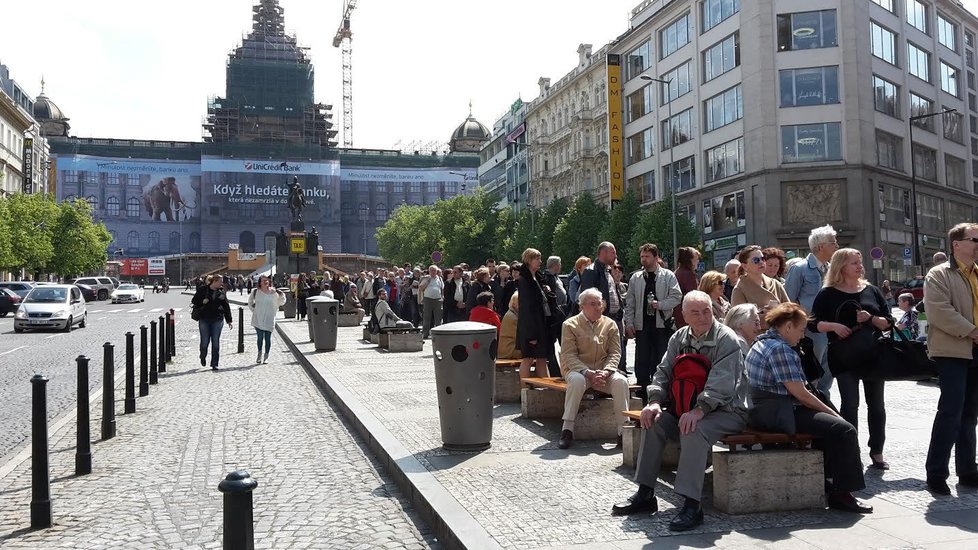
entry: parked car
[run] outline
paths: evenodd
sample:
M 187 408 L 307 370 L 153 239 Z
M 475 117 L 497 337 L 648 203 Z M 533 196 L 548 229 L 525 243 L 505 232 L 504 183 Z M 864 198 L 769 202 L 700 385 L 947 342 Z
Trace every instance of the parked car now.
M 115 286 L 110 278 L 106 277 L 84 277 L 73 280 L 71 284 L 84 284 L 92 287 L 97 292 L 97 300 L 107 300 L 114 289 L 115 291 Z
M 895 300 L 900 294 L 909 293 L 913 295 L 916 302 L 920 302 L 923 300 L 924 286 L 924 277 L 919 276 L 908 281 L 901 286 L 898 293 L 894 297 Z
M 15 312 L 19 306 L 19 305 L 22 300 L 20 296 L 13 291 L 5 288 L 0 288 L 0 317 L 5 317 L 9 313 Z
M 123 283 L 111 293 L 111 303 L 115 304 L 120 303 L 129 303 L 144 302 L 144 289 L 138 285 Z
M 112 277 L 108 277 L 113 284 L 115 288 L 117 288 L 122 284 L 118 278 Z
M 58 329 L 70 332 L 76 323 L 81 329 L 87 325 L 87 308 L 80 289 L 73 285 L 45 285 L 34 288 L 22 302 L 14 316 L 14 331 L 18 333 L 28 330 L 51 328 Z
M 34 287 L 34 283 L 29 281 L 11 281 L 9 282 L 0 282 L 0 288 L 5 288 L 14 292 L 22 299 L 26 297 L 30 290 Z
M 73 285 L 77 287 L 82 291 L 82 295 L 86 302 L 92 302 L 97 301 L 97 293 L 95 289 L 88 285 L 75 283 L 77 284 Z

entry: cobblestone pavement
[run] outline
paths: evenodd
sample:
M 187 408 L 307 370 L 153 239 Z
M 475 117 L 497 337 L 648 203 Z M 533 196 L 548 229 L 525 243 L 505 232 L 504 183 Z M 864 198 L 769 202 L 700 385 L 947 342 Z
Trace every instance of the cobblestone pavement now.
M 222 498 L 217 485 L 230 470 L 245 469 L 259 482 L 253 496 L 256 548 L 427 548 L 437 544 L 389 479 L 378 473 L 378 465 L 312 383 L 276 335 L 269 365 L 254 365 L 254 336 L 249 324 L 246 329 L 246 354 L 235 354 L 237 326 L 223 333 L 221 370 L 214 372 L 197 364 L 197 334 L 188 315 L 178 316 L 178 358 L 148 397 L 138 398 L 136 415 L 122 415 L 122 393 L 117 391 L 118 437 L 93 444 L 93 474 L 73 478 L 75 424 L 73 420 L 50 437 L 54 528 L 29 531 L 30 459 L 6 467 L 13 470 L 0 478 L 0 548 L 167 548 L 221 548 Z M 92 435 L 99 437 L 100 404 L 92 406 Z
M 934 385 L 904 382 L 887 385 L 888 437 L 885 454 L 893 469 L 883 473 L 869 469 L 866 475 L 868 488 L 859 495 L 875 506 L 875 514 L 863 517 L 825 510 L 729 516 L 712 508 L 711 473 L 706 481 L 706 520 L 702 527 L 684 536 L 673 536 L 667 524 L 681 502 L 671 490 L 672 474 L 665 475 L 657 491 L 661 511 L 657 516 L 611 517 L 611 505 L 634 493 L 633 470 L 621 468 L 621 452 L 610 443 L 578 441 L 570 451 L 557 450 L 560 422 L 521 420 L 519 404 L 496 405 L 491 449 L 478 454 L 452 453 L 441 447 L 431 342 L 426 340 L 422 352 L 390 354 L 360 340 L 361 328 L 340 328 L 337 351 L 313 354 L 305 325 L 290 323 L 282 326 L 314 366 L 330 374 L 372 412 L 489 534 L 503 548 L 563 547 L 640 548 L 654 538 L 656 545 L 674 546 L 754 548 L 759 546 L 836 549 L 844 543 L 847 547 L 892 548 L 970 547 L 978 537 L 978 491 L 954 486 L 955 476 L 950 479 L 954 496 L 934 498 L 923 487 L 923 463 L 939 391 Z M 860 427 L 864 463 L 869 464 L 864 409 Z

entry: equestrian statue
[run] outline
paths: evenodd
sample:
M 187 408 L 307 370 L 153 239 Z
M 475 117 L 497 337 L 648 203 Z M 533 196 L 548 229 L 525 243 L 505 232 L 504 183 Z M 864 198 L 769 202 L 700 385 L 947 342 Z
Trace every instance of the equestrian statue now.
M 302 221 L 302 211 L 306 205 L 302 186 L 297 176 L 293 176 L 293 181 L 289 184 L 288 205 L 293 221 Z

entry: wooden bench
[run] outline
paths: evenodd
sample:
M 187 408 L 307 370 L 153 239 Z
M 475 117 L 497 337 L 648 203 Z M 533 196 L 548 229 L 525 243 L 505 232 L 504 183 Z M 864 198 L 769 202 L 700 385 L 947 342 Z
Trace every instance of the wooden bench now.
M 575 422 L 574 435 L 575 439 L 616 439 L 622 422 L 620 411 L 614 411 L 613 401 L 607 393 L 590 389 L 585 392 Z M 521 380 L 525 387 L 521 388 L 521 417 L 531 419 L 562 419 L 567 383 L 563 378 L 540 378 L 532 377 Z M 640 388 L 636 385 L 629 385 L 629 408 L 641 407 L 641 399 L 631 395 Z
M 386 329 L 382 329 L 378 338 L 378 343 L 381 348 L 386 349 L 391 352 L 411 352 L 422 351 L 423 345 L 420 328 L 407 328 L 403 329 L 395 328 L 390 328 Z
M 814 437 L 809 434 L 796 434 L 772 433 L 748 429 L 741 433 L 725 436 L 718 441 L 718 445 L 727 446 L 726 450 L 714 450 L 710 461 L 713 466 L 713 490 L 714 506 L 725 513 L 739 514 L 824 507 L 824 461 L 822 452 L 811 448 Z M 637 424 L 640 418 L 640 410 L 625 411 L 626 417 L 635 421 L 637 425 L 628 427 L 623 431 L 623 464 L 628 467 L 636 467 L 642 439 L 642 429 Z M 678 465 L 679 445 L 670 442 L 664 451 L 662 463 L 674 467 Z M 760 446 L 784 445 L 784 448 L 766 449 Z
M 340 311 L 338 318 L 338 327 L 351 327 L 358 326 L 362 323 L 363 315 L 360 311 Z

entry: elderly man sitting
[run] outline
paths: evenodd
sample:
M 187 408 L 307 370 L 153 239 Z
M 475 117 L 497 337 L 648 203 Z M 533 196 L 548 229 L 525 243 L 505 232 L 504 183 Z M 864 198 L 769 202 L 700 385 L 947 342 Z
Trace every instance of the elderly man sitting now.
M 686 498 L 683 507 L 670 523 L 670 530 L 683 531 L 693 529 L 704 521 L 701 498 L 708 455 L 716 441 L 725 436 L 742 432 L 746 424 L 749 387 L 738 337 L 732 330 L 714 319 L 710 296 L 700 291 L 692 291 L 685 296 L 682 306 L 684 317 L 688 324 L 670 337 L 666 353 L 656 371 L 648 391 L 649 404 L 642 410 L 640 421 L 644 434 L 635 479 L 639 485 L 638 490 L 629 500 L 612 506 L 613 516 L 658 510 L 654 489 L 660 470 L 662 454 L 668 440 L 679 440 L 681 448 L 680 460 L 675 480 L 675 492 Z
M 627 410 L 629 393 L 627 379 L 617 371 L 621 354 L 620 333 L 614 320 L 602 315 L 605 305 L 600 291 L 594 287 L 579 293 L 580 313 L 566 320 L 562 327 L 560 362 L 561 372 L 567 384 L 562 430 L 558 445 L 562 450 L 572 445 L 574 425 L 582 397 L 587 389 L 594 389 L 612 395 L 614 409 L 621 419 L 620 424 L 626 420 L 622 412 Z M 618 434 L 618 446 L 621 446 L 621 425 Z

